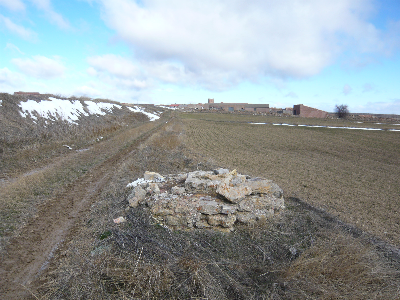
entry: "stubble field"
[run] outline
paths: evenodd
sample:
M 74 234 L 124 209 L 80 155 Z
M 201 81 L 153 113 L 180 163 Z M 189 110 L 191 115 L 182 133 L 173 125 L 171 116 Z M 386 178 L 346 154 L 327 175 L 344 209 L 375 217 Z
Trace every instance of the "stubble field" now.
M 399 246 L 400 236 L 400 132 L 376 131 L 280 126 L 271 124 L 282 123 L 381 128 L 389 128 L 387 124 L 362 124 L 337 120 L 327 120 L 292 118 L 283 118 L 227 114 L 183 114 L 186 128 L 186 146 L 199 155 L 207 156 L 226 167 L 238 169 L 240 173 L 264 177 L 274 180 L 284 191 L 286 195 L 299 198 L 338 217 L 343 220 Z M 265 122 L 269 124 L 250 124 L 246 122 Z
M 288 123 L 339 126 L 368 126 L 340 120 L 324 120 L 228 114 L 182 113 L 172 112 L 159 121 L 117 130 L 86 152 L 78 152 L 82 161 L 63 159 L 59 166 L 48 165 L 43 171 L 43 178 L 53 177 L 58 171 L 84 167 L 89 169 L 65 183 L 66 194 L 56 189 L 49 206 L 37 206 L 42 220 L 58 226 L 71 223 L 63 238 L 50 252 L 34 257 L 28 242 L 38 235 L 35 219 L 27 225 L 5 250 L 0 270 L 7 280 L 0 287 L 5 299 L 324 299 L 398 299 L 400 295 L 400 255 L 397 240 L 400 234 L 397 212 L 399 204 L 399 132 L 373 131 L 279 126 L 272 123 Z M 218 167 L 237 169 L 240 173 L 273 179 L 284 191 L 286 209 L 275 218 L 252 226 L 236 224 L 236 230 L 230 233 L 209 230 L 175 231 L 164 227 L 154 221 L 142 207 L 130 208 L 127 199 L 131 191 L 126 184 L 142 176 L 145 171 L 173 174 L 201 169 L 212 170 Z M 24 269 L 40 258 L 47 260 L 25 285 L 15 281 L 18 262 Z M 85 200 L 86 206 L 73 212 L 72 219 L 67 208 L 64 218 L 57 217 L 59 203 L 78 203 Z M 116 224 L 112 220 L 121 215 L 126 219 L 126 223 Z M 38 179 L 36 185 L 43 189 L 52 187 Z M 386 124 L 367 124 L 371 127 L 391 128 Z M 17 199 L 27 200 L 25 194 Z M 255 125 L 247 122 L 268 123 Z M 43 233 L 43 242 L 49 241 Z M 10 196 L 14 191 L 10 185 Z

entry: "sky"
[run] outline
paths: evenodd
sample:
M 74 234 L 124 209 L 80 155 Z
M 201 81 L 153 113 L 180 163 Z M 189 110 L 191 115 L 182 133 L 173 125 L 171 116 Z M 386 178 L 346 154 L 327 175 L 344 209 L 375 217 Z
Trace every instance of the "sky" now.
M 302 104 L 332 112 L 336 105 L 345 104 L 354 113 L 375 113 L 400 114 L 400 0 L 288 0 L 282 1 L 268 0 L 73 0 L 0 0 L 0 92 L 28 91 L 67 96 L 85 96 L 93 98 L 106 98 L 126 103 L 143 104 L 206 103 L 208 98 L 213 98 L 215 102 L 256 103 L 282 108 Z

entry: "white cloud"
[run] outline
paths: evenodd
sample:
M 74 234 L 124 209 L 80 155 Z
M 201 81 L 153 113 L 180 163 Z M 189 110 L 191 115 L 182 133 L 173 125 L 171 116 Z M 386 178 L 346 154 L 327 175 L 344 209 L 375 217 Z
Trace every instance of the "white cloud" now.
M 147 88 L 152 85 L 151 83 L 152 79 L 148 78 L 145 74 L 140 63 L 135 64 L 130 59 L 112 54 L 107 54 L 105 55 L 88 57 L 87 62 L 92 66 L 87 69 L 87 73 L 91 76 L 98 77 L 102 81 L 110 85 L 114 85 L 120 87 L 130 89 L 136 89 L 138 90 Z
M 88 75 L 93 76 L 97 76 L 98 74 L 97 70 L 95 68 L 91 67 L 87 68 L 87 71 Z
M 19 0 L 0 0 L 0 6 L 3 6 L 10 10 L 15 11 L 21 11 L 25 10 L 25 6 L 23 2 Z
M 122 89 L 128 91 L 133 89 L 134 90 L 139 90 L 143 89 L 148 88 L 152 85 L 150 81 L 145 79 L 125 78 L 121 78 L 105 72 L 98 72 L 94 71 L 96 72 L 95 76 L 103 83 L 103 88 L 105 83 L 107 85 L 112 89 Z M 88 68 L 88 74 L 93 76 L 92 68 Z
M 59 59 L 55 58 L 56 59 L 45 57 L 46 56 L 37 55 L 30 59 L 19 59 L 21 58 L 12 59 L 12 63 L 14 63 L 24 74 L 38 78 L 47 79 L 51 79 L 59 77 L 62 77 L 66 68 Z
M 17 46 L 11 43 L 7 43 L 5 49 L 7 49 L 13 52 L 16 52 L 22 55 L 26 54 L 20 50 Z
M 232 85 L 232 82 L 237 82 L 229 72 L 218 71 L 202 70 L 196 73 L 189 70 L 179 63 L 166 61 L 148 60 L 135 60 L 112 54 L 88 57 L 87 60 L 90 66 L 86 72 L 91 76 L 97 77 L 108 84 L 113 84 L 130 89 L 142 89 L 154 86 L 156 81 L 165 83 L 195 85 L 199 83 L 206 88 L 217 90 L 222 90 Z
M 18 25 L 13 22 L 8 18 L 0 14 L 0 25 L 3 24 L 8 30 L 26 40 L 35 40 L 37 36 L 35 32 L 20 25 Z
M 325 67 L 331 64 L 340 54 L 349 49 L 365 52 L 384 51 L 385 42 L 380 31 L 366 21 L 372 10 L 371 1 L 351 0 L 322 1 L 318 0 L 299 1 L 295 0 L 280 1 L 268 0 L 251 1 L 239 0 L 230 1 L 218 0 L 189 1 L 181 0 L 168 1 L 160 0 L 144 0 L 139 2 L 131 0 L 99 0 L 103 6 L 102 16 L 108 26 L 116 31 L 118 37 L 130 45 L 136 58 L 140 60 L 146 72 L 165 82 L 177 82 L 194 83 L 210 89 L 223 89 L 236 84 L 244 79 L 252 80 L 265 75 L 281 78 L 292 77 L 300 78 L 316 75 Z
M 105 54 L 107 55 L 87 57 L 89 58 L 87 60 L 91 67 L 90 71 L 88 71 L 91 75 L 95 75 L 99 72 L 107 72 L 118 77 L 123 77 L 121 78 L 136 76 L 140 74 L 140 70 L 131 60 L 112 54 Z
M 10 92 L 15 91 L 16 88 L 19 88 L 25 85 L 25 81 L 22 75 L 19 73 L 11 71 L 7 68 L 4 68 L 0 69 L 0 89 L 4 92 Z
M 350 94 L 352 90 L 351 86 L 347 85 L 349 84 L 344 84 L 346 85 L 343 87 L 343 94 L 346 95 Z
M 52 23 L 58 26 L 59 28 L 66 29 L 70 28 L 70 25 L 68 21 L 60 14 L 54 11 L 51 4 L 50 0 L 30 0 L 37 8 L 45 12 L 46 15 Z

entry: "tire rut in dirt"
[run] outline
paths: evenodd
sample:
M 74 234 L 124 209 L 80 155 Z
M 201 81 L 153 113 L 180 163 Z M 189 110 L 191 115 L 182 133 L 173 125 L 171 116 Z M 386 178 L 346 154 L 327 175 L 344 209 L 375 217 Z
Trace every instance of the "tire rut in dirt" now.
M 81 213 L 87 210 L 101 192 L 103 188 L 112 177 L 112 170 L 143 142 L 160 129 L 161 124 L 149 130 L 133 140 L 131 144 L 115 154 L 93 169 L 76 182 L 67 186 L 55 197 L 40 207 L 37 216 L 29 222 L 18 236 L 11 240 L 2 259 L 0 267 L 0 275 L 2 279 L 0 286 L 0 293 L 4 299 L 20 299 L 28 297 L 31 293 L 28 286 L 43 270 L 47 268 L 54 253 L 67 238 L 74 226 L 80 224 L 79 219 Z

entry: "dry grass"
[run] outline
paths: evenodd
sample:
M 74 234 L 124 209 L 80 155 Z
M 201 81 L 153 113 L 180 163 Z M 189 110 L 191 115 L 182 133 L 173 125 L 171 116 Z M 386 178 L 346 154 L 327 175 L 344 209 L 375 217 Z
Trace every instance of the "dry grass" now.
M 237 168 L 240 172 L 272 179 L 283 188 L 286 195 L 300 198 L 337 216 L 344 220 L 395 244 L 399 245 L 400 231 L 399 197 L 400 191 L 400 155 L 398 150 L 400 146 L 399 132 L 373 131 L 358 131 L 318 128 L 288 127 L 268 125 L 252 125 L 243 123 L 229 122 L 229 115 L 224 115 L 225 122 L 198 120 L 199 116 L 208 116 L 204 114 L 185 114 L 186 127 L 186 145 L 191 152 L 201 157 L 208 157 L 226 167 Z M 232 120 L 236 122 L 237 116 L 232 115 Z
M 400 168 L 398 150 L 400 142 L 397 132 L 372 132 L 246 124 L 245 122 L 287 123 L 291 122 L 332 125 L 340 121 L 225 114 L 179 114 L 166 124 L 162 120 L 136 126 L 133 120 L 123 120 L 124 116 L 116 117 L 105 126 L 93 128 L 82 140 L 73 137 L 70 141 L 82 148 L 90 145 L 90 150 L 72 153 L 50 139 L 43 145 L 25 143 L 24 149 L 12 152 L 19 159 L 7 167 L 16 177 L 0 189 L 1 221 L 3 234 L 8 235 L 16 232 L 15 228 L 34 215 L 38 205 L 59 194 L 65 184 L 71 184 L 112 156 L 141 140 L 141 145 L 132 151 L 109 171 L 112 177 L 89 212 L 82 215 L 71 236 L 62 248 L 54 253 L 54 262 L 36 283 L 39 288 L 32 290 L 39 299 L 398 299 L 400 295 L 399 255 L 379 250 L 372 235 L 355 233 L 329 214 L 311 208 L 302 202 L 289 196 L 294 196 L 322 208 L 344 220 L 395 244 L 400 236 L 398 209 Z M 130 191 L 125 188 L 126 184 L 141 176 L 147 170 L 159 172 L 163 174 L 185 172 L 198 169 L 211 169 L 219 166 L 239 169 L 241 173 L 273 179 L 285 190 L 287 210 L 275 219 L 253 227 L 238 226 L 236 231 L 229 234 L 209 231 L 173 232 L 155 224 L 142 208 L 128 208 L 126 199 Z M 112 219 L 123 215 L 128 222 L 116 225 Z M 91 138 L 99 135 L 105 136 L 100 143 Z M 23 172 L 35 166 L 34 172 L 21 176 Z M 149 139 L 142 136 L 149 132 L 153 133 Z
M 122 110 L 115 110 L 112 114 L 101 117 L 93 116 L 82 117 L 79 121 L 79 125 L 59 120 L 48 121 L 38 117 L 36 124 L 29 118 L 23 118 L 20 114 L 19 103 L 28 99 L 43 100 L 53 95 L 27 96 L 15 96 L 0 92 L 1 103 L 0 108 L 0 204 L 2 208 L 0 215 L 0 237 L 9 236 L 16 228 L 24 223 L 28 217 L 32 217 L 35 213 L 37 205 L 51 198 L 51 194 L 59 189 L 64 185 L 72 182 L 84 174 L 108 155 L 107 151 L 114 153 L 124 144 L 124 140 L 129 141 L 133 137 L 137 137 L 149 128 L 134 129 L 148 119 L 143 114 L 133 113 L 126 109 Z M 112 141 L 105 148 L 101 148 L 106 140 L 112 139 L 116 134 L 123 138 L 115 142 L 118 147 L 112 150 Z M 81 153 L 75 153 L 75 150 L 85 150 Z M 71 146 L 73 150 L 69 150 L 65 145 Z M 80 101 L 89 100 L 80 97 Z M 110 103 L 119 103 L 103 100 Z
M 363 244 L 359 241 L 347 235 L 330 233 L 330 240 L 320 240 L 314 245 L 303 253 L 285 272 L 285 278 L 288 282 L 289 294 L 298 299 L 398 299 L 400 292 L 398 282 L 400 275 L 399 271 L 388 266 L 377 253 L 372 246 Z
M 67 121 L 61 120 L 54 120 L 50 121 L 40 117 L 35 121 L 29 117 L 25 118 L 20 115 L 19 102 L 33 98 L 39 101 L 53 95 L 29 96 L 15 96 L 3 93 L 0 93 L 0 100 L 2 100 L 2 105 L 0 105 L 0 167 L 1 171 L 0 178 L 17 175 L 16 173 L 22 173 L 33 168 L 40 168 L 40 163 L 47 164 L 48 159 L 62 155 L 66 153 L 66 149 L 61 146 L 65 144 L 71 146 L 75 149 L 80 149 L 91 146 L 99 137 L 107 137 L 118 131 L 123 130 L 126 126 L 131 127 L 149 120 L 145 115 L 138 113 L 133 113 L 126 108 L 119 110 L 115 110 L 110 114 L 100 117 L 95 115 L 83 116 L 78 120 L 79 124 L 72 124 Z M 110 103 L 117 103 L 114 101 L 109 101 L 103 100 Z M 79 99 L 82 101 L 87 99 Z
M 194 170 L 199 166 L 208 169 L 219 166 L 236 166 L 254 176 L 265 174 L 273 180 L 278 174 L 281 181 L 285 173 L 277 171 L 283 162 L 274 164 L 269 161 L 269 173 L 265 172 L 265 163 L 261 158 L 267 152 L 277 159 L 283 151 L 279 140 L 285 131 L 273 131 L 269 133 L 272 143 L 267 143 L 261 139 L 253 139 L 252 127 L 242 127 L 243 125 L 177 119 L 161 127 L 122 163 L 113 170 L 114 176 L 90 211 L 82 218 L 82 222 L 67 245 L 55 254 L 56 262 L 47 273 L 42 276 L 41 287 L 38 294 L 44 299 L 310 299 L 398 299 L 400 280 L 398 256 L 390 263 L 383 252 L 378 250 L 368 235 L 342 233 L 350 229 L 326 213 L 311 208 L 302 202 L 286 196 L 287 210 L 274 220 L 254 227 L 238 226 L 234 232 L 228 234 L 203 230 L 174 232 L 157 225 L 142 208 L 128 208 L 126 198 L 130 191 L 124 187 L 148 170 L 159 172 L 163 174 Z M 128 222 L 117 225 L 111 219 L 123 215 Z M 301 137 L 310 136 L 312 142 L 314 135 L 312 130 Z M 319 150 L 309 155 L 313 157 L 323 150 L 314 145 Z M 301 150 L 305 153 L 309 152 L 308 143 Z M 180 141 L 185 141 L 188 148 L 184 148 Z M 286 165 L 284 171 L 288 172 L 290 168 Z M 328 153 L 336 149 L 325 149 Z M 294 143 L 299 147 L 300 141 Z
M 65 186 L 74 182 L 83 176 L 92 169 L 100 164 L 106 159 L 116 153 L 146 132 L 155 127 L 156 123 L 146 123 L 140 126 L 132 126 L 116 129 L 112 127 L 101 132 L 103 138 L 99 141 L 90 134 L 84 144 L 80 138 L 77 142 L 83 143 L 78 147 L 73 142 L 68 144 L 84 151 L 69 150 L 61 144 L 52 142 L 38 146 L 37 144 L 20 150 L 16 150 L 15 154 L 9 156 L 8 161 L 3 163 L 8 167 L 7 180 L 0 183 L 0 204 L 2 208 L 0 212 L 0 251 L 4 246 L 8 239 L 17 234 L 30 218 L 35 217 L 38 207 L 60 194 Z

